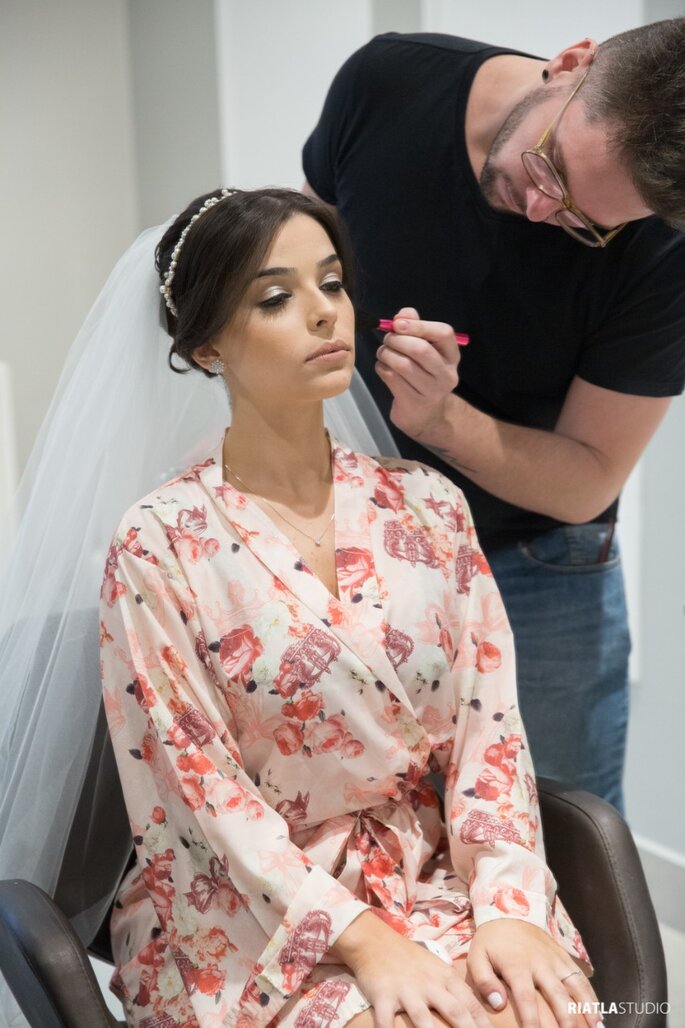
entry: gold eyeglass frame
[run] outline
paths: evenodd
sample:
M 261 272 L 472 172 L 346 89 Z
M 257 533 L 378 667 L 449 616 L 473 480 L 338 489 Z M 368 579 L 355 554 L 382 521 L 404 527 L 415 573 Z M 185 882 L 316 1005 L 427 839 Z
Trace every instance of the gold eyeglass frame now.
M 522 152 L 521 159 L 525 170 L 536 189 L 544 195 L 561 203 L 561 207 L 554 213 L 558 223 L 567 233 L 582 244 L 592 247 L 605 247 L 625 226 L 625 222 L 610 230 L 602 232 L 595 225 L 573 202 L 565 182 L 563 178 L 548 155 L 542 151 L 564 112 L 587 78 L 590 68 L 588 68 L 575 86 L 552 122 L 534 147 Z M 536 179 L 526 162 L 527 155 L 543 161 L 559 188 L 561 196 L 548 192 Z M 583 236 L 571 226 L 559 219 L 558 215 L 566 210 L 579 219 L 593 238 L 589 239 Z

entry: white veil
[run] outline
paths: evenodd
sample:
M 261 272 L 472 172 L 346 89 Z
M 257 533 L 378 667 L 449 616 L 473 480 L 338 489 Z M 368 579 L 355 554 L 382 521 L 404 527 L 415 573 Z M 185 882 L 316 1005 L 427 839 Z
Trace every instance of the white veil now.
M 19 488 L 20 524 L 0 586 L 0 878 L 25 878 L 54 894 L 88 767 L 101 705 L 97 608 L 107 546 L 122 514 L 137 499 L 211 451 L 231 417 L 221 378 L 174 374 L 167 365 L 169 338 L 160 323 L 159 280 L 153 264 L 155 247 L 168 225 L 145 231 L 116 265 L 73 345 Z M 325 421 L 332 432 L 357 450 L 396 456 L 398 449 L 357 372 L 350 392 L 326 403 Z M 111 882 L 89 909 L 69 911 L 82 938 L 89 941 L 107 909 L 117 882 Z M 22 1025 L 26 1023 L 4 989 L 0 999 L 0 1025 Z

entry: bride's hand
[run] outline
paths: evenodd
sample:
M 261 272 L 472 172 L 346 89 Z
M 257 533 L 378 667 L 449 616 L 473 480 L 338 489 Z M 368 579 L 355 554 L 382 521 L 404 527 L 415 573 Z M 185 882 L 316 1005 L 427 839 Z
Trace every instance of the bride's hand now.
M 586 976 L 563 948 L 539 927 L 515 918 L 504 918 L 488 922 L 477 928 L 467 954 L 467 967 L 475 988 L 486 1001 L 494 993 L 499 993 L 504 1002 L 496 1009 L 502 1009 L 506 1003 L 506 990 L 501 983 L 507 985 L 520 1020 L 521 1028 L 541 1028 L 538 1007 L 538 994 L 544 998 L 554 1014 L 560 1028 L 576 1028 L 579 1019 L 571 1004 L 590 1005 L 590 1009 L 599 1010 L 599 1001 Z M 601 1013 L 587 1013 L 585 1017 L 588 1027 L 593 1028 L 601 1024 Z
M 360 989 L 372 1006 L 375 1028 L 393 1028 L 395 1013 L 404 1011 L 415 1028 L 434 1028 L 435 1023 L 431 1010 L 439 1014 L 453 1028 L 492 1028 L 492 1023 L 472 990 L 452 967 L 424 947 L 403 937 L 383 923 L 375 914 L 368 912 L 363 914 L 341 935 L 333 949 L 346 963 L 354 975 Z

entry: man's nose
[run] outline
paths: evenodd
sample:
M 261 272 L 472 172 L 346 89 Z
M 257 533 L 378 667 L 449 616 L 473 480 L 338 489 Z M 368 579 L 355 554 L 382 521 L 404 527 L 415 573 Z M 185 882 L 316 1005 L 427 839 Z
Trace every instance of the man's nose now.
M 532 185 L 526 189 L 525 196 L 525 216 L 532 222 L 541 222 L 548 219 L 562 206 L 560 200 L 547 196 Z

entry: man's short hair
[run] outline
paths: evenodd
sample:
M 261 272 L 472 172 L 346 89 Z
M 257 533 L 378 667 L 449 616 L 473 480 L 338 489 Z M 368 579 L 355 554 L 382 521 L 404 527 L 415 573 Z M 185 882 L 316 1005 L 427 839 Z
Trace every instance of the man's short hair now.
M 605 121 L 609 128 L 609 141 L 628 172 L 639 195 L 650 210 L 677 229 L 685 230 L 685 17 L 657 22 L 616 35 L 601 44 L 582 94 L 588 119 Z

